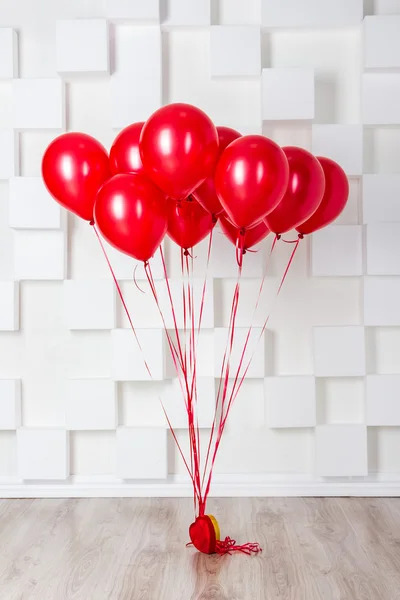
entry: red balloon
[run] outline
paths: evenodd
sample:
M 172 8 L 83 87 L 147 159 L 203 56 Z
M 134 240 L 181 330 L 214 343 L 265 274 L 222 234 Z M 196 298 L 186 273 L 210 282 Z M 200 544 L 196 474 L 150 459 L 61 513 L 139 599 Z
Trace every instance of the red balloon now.
M 70 132 L 61 135 L 51 142 L 44 154 L 42 161 L 42 174 L 46 187 L 55 200 L 64 207 L 81 217 L 89 221 L 93 219 L 93 209 L 97 192 L 102 185 L 110 176 L 109 160 L 105 148 L 94 138 L 83 133 Z
M 231 221 L 239 228 L 248 228 L 260 221 L 278 205 L 282 198 L 287 187 L 289 172 L 288 162 L 284 153 L 280 147 L 270 139 L 260 135 L 247 135 L 233 141 L 222 154 L 217 166 L 215 177 L 216 191 L 223 207 Z
M 219 215 L 223 210 L 223 209 L 216 193 L 214 179 L 214 174 L 207 178 L 193 193 L 196 200 L 202 205 L 204 209 L 208 211 L 215 216 Z M 219 147 L 218 158 L 220 157 L 223 151 L 230 143 L 241 136 L 241 134 L 232 128 L 220 126 L 217 129 L 219 140 Z
M 123 173 L 144 173 L 144 170 L 140 155 L 139 146 L 139 141 L 144 122 L 137 122 L 127 127 L 120 132 L 114 141 L 110 151 L 110 166 L 112 174 Z
M 302 234 L 309 234 L 328 225 L 336 219 L 343 210 L 347 203 L 349 192 L 349 185 L 347 177 L 343 169 L 337 163 L 330 159 L 325 157 L 317 157 L 322 167 L 325 177 L 325 190 L 322 201 L 317 209 L 310 218 L 296 228 L 297 231 Z
M 152 257 L 163 239 L 167 229 L 167 208 L 164 195 L 145 176 L 138 174 L 117 174 L 107 181 L 98 193 L 95 205 L 95 221 L 105 239 L 112 245 L 123 252 L 141 261 L 147 261 Z
M 211 231 L 215 224 L 215 221 L 210 213 L 206 211 L 199 203 L 190 196 L 189 198 L 179 202 L 169 201 L 168 230 L 168 236 L 179 246 L 184 249 L 191 248 L 204 239 Z
M 262 241 L 270 232 L 266 224 L 262 221 L 251 228 L 245 229 L 244 244 L 243 249 L 245 250 L 252 247 Z M 219 221 L 222 230 L 229 240 L 235 245 L 236 245 L 240 233 L 240 229 L 236 227 L 224 216 L 220 216 Z
M 167 105 L 159 109 L 148 119 L 143 128 L 140 139 L 140 152 L 145 171 L 155 184 L 171 198 L 177 200 L 187 198 L 214 170 L 218 154 L 218 136 L 215 126 L 204 112 L 192 105 L 181 103 Z
M 289 165 L 289 181 L 287 189 L 283 198 L 276 208 L 265 218 L 265 222 L 271 231 L 277 234 L 282 234 L 294 228 L 305 221 L 316 211 L 322 200 L 325 187 L 325 178 L 323 170 L 318 160 L 309 152 L 301 148 L 291 146 L 282 148 L 287 158 Z

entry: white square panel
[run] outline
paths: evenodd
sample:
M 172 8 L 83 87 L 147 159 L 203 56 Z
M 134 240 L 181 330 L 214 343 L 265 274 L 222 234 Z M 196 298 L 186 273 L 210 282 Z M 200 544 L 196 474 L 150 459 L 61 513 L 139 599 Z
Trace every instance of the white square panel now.
M 373 6 L 374 10 L 374 14 L 378 15 L 382 14 L 383 15 L 400 15 L 400 5 L 399 0 L 374 0 L 374 4 Z
M 400 38 L 399 34 L 400 28 L 400 13 L 399 15 L 377 16 L 365 16 L 363 23 L 364 61 L 364 67 L 367 69 L 375 69 L 396 68 L 400 68 Z
M 18 77 L 18 39 L 16 31 L 10 28 L 0 28 L 0 80 L 9 80 Z
M 358 24 L 362 21 L 363 15 L 363 0 L 318 0 L 270 0 L 261 0 L 262 4 L 262 23 L 265 28 L 287 28 L 296 27 L 300 28 L 339 27 L 349 26 Z
M 348 326 L 346 327 L 313 327 L 313 336 L 314 374 L 319 377 L 350 376 L 364 376 L 366 371 L 365 348 L 365 334 L 364 327 L 360 326 Z
M 211 66 L 211 76 L 216 77 L 241 77 L 250 76 L 259 77 L 261 72 L 261 35 L 260 28 L 256 26 L 212 26 L 210 31 L 211 41 L 211 54 L 210 58 Z
M 152 113 L 156 111 L 161 105 L 161 79 L 156 75 L 150 73 L 136 81 L 136 85 L 132 85 L 133 79 L 131 75 L 124 75 L 114 74 L 111 78 L 111 119 L 112 127 L 116 129 L 121 129 L 134 122 L 139 121 L 146 121 Z
M 366 476 L 368 473 L 367 446 L 367 431 L 366 427 L 362 425 L 346 424 L 340 425 L 320 425 L 315 428 L 315 438 L 316 474 L 323 477 L 337 477 Z
M 162 397 L 163 404 L 171 424 L 174 429 L 188 429 L 188 417 L 185 404 L 186 400 L 186 390 L 184 386 L 185 396 L 184 398 L 181 385 L 178 379 L 174 379 L 166 383 L 166 389 Z M 211 428 L 215 414 L 216 398 L 216 380 L 212 377 L 197 377 L 197 403 L 194 403 L 195 409 L 198 420 L 199 428 Z M 184 380 L 182 383 L 185 386 Z
M 14 275 L 16 279 L 23 280 L 64 280 L 66 267 L 65 236 L 64 232 L 60 231 L 14 231 Z
M 158 21 L 160 13 L 160 0 L 146 0 L 145 2 L 142 0 L 106 0 L 106 16 L 109 20 L 118 22 L 143 21 Z
M 368 224 L 383 222 L 400 222 L 400 175 L 396 174 L 369 174 L 363 175 L 362 184 L 363 210 L 363 223 Z
M 41 177 L 15 177 L 10 180 L 9 189 L 9 227 L 16 229 L 57 229 L 61 227 L 61 206 L 52 198 L 47 190 Z
M 369 375 L 366 379 L 366 424 L 370 426 L 400 426 L 400 375 Z
M 316 124 L 312 126 L 312 153 L 317 156 L 326 156 L 337 162 L 349 176 L 357 176 L 362 174 L 363 168 L 363 129 L 362 125 L 318 125 Z
M 12 281 L 0 281 L 0 331 L 15 331 L 19 329 L 19 283 Z
M 368 326 L 400 326 L 400 278 L 396 277 L 364 277 L 364 323 Z
M 116 385 L 114 381 L 107 379 L 70 379 L 67 384 L 66 402 L 65 406 L 66 420 L 66 426 L 68 430 L 114 430 L 117 426 L 117 412 Z
M 313 233 L 311 250 L 312 276 L 359 276 L 363 274 L 362 253 L 362 226 L 354 225 L 331 225 L 330 227 L 324 228 Z
M 62 130 L 65 126 L 65 108 L 64 85 L 60 79 L 19 79 L 13 81 L 13 100 L 14 118 L 13 125 L 16 130 L 44 130 L 49 129 Z
M 262 117 L 263 121 L 278 121 L 283 120 L 287 121 L 296 120 L 310 120 L 314 118 L 314 70 L 307 68 L 269 68 L 262 70 Z
M 367 275 L 400 275 L 400 223 L 377 223 L 366 226 L 366 232 Z
M 255 348 L 256 348 L 255 354 L 250 366 L 245 377 L 252 378 L 264 378 L 265 372 L 265 342 L 264 335 L 260 339 L 261 328 L 253 328 L 249 340 L 245 356 L 241 367 L 240 374 L 243 374 L 252 355 Z M 218 379 L 221 375 L 221 369 L 225 352 L 226 344 L 228 337 L 228 328 L 216 328 L 214 334 L 214 374 Z M 233 349 L 230 360 L 230 369 L 229 378 L 235 378 L 248 332 L 248 328 L 235 328 Z
M 0 180 L 6 180 L 18 174 L 19 170 L 19 152 L 18 135 L 11 129 L 0 129 Z
M 162 21 L 162 25 L 164 28 L 175 27 L 183 27 L 194 26 L 192 27 L 206 26 L 210 26 L 210 0 L 165 0 L 166 4 L 166 10 L 165 15 Z
M 0 379 L 0 430 L 14 430 L 21 426 L 21 380 Z
M 214 305 L 213 280 L 209 279 L 204 288 L 204 280 L 194 279 L 193 284 L 188 293 L 188 280 L 183 281 L 178 279 L 169 279 L 169 288 L 175 313 L 175 317 L 178 329 L 184 329 L 184 309 L 183 294 L 185 295 L 186 315 L 186 327 L 189 332 L 191 325 L 189 313 L 189 301 L 194 310 L 194 315 L 195 333 L 197 334 L 199 323 L 201 308 L 203 303 L 201 325 L 201 329 L 209 329 L 214 327 Z M 163 314 L 167 329 L 174 329 L 175 326 L 168 289 L 164 280 L 157 286 L 161 310 Z M 204 301 L 202 302 L 204 293 Z
M 143 352 L 140 349 L 133 333 L 131 329 L 116 329 L 111 332 L 112 378 L 116 381 L 150 381 L 151 379 L 145 365 L 145 360 L 149 367 L 154 381 L 164 379 L 164 349 L 163 330 L 135 329 Z
M 167 475 L 167 433 L 166 429 L 161 427 L 135 428 L 121 427 L 117 429 L 117 476 L 123 479 L 165 479 Z
M 59 74 L 74 73 L 97 74 L 109 72 L 109 49 L 108 24 L 105 19 L 75 19 L 73 20 L 60 20 L 56 22 L 56 60 L 57 70 Z
M 366 125 L 396 125 L 400 124 L 400 73 L 364 73 L 362 76 L 362 122 Z
M 274 428 L 313 427 L 316 425 L 316 407 L 315 384 L 315 378 L 310 376 L 282 376 L 278 377 L 267 377 L 265 380 L 265 399 L 267 410 L 267 427 Z
M 69 330 L 101 330 L 114 329 L 116 322 L 115 290 L 114 283 L 111 279 L 109 280 L 82 280 L 78 281 L 74 280 L 68 280 L 64 281 L 64 308 L 66 324 Z
M 65 480 L 69 475 L 69 439 L 68 432 L 63 429 L 39 428 L 22 428 L 17 430 L 17 452 L 18 474 L 21 479 L 28 480 Z
M 161 80 L 161 32 L 159 26 L 135 26 L 119 26 L 115 28 L 115 55 L 114 59 L 115 67 L 114 73 L 120 75 L 131 76 L 131 82 L 133 81 L 132 77 L 138 80 L 154 77 L 156 79 Z

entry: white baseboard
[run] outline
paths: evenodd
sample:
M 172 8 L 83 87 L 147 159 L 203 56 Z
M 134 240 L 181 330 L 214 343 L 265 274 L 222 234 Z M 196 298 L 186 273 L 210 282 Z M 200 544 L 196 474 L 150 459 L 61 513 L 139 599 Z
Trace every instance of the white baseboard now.
M 318 479 L 295 475 L 253 476 L 215 476 L 210 495 L 214 497 L 300 497 L 347 496 L 370 497 L 400 497 L 400 474 L 389 475 L 377 474 L 362 478 Z M 80 477 L 71 477 L 67 481 L 57 482 L 25 482 L 20 480 L 0 479 L 0 498 L 63 498 L 116 497 L 192 497 L 193 493 L 192 487 L 185 477 L 172 477 L 165 481 L 148 481 L 133 482 L 101 477 L 84 478 Z

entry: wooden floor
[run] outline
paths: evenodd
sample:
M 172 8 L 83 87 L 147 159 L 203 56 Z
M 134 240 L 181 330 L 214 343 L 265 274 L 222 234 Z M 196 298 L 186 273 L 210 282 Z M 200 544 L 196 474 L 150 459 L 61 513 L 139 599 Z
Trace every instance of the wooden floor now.
M 255 600 L 359 600 L 400 600 L 400 499 L 210 499 L 208 508 L 219 520 L 223 535 L 228 534 L 239 542 L 258 541 L 264 550 L 257 558 L 240 555 L 220 557 L 201 555 L 186 545 L 193 507 L 188 499 L 0 500 L 0 600 Z

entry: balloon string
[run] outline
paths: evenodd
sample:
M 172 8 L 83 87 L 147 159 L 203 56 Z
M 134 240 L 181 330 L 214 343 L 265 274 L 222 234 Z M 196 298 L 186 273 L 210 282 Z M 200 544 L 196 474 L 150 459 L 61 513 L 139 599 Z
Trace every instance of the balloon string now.
M 240 367 L 238 367 L 234 380 L 233 386 L 225 413 L 221 414 L 217 438 L 212 459 L 207 486 L 203 496 L 203 502 L 206 502 L 209 492 L 212 478 L 212 474 L 215 462 L 222 436 L 231 407 L 239 392 L 247 374 L 249 368 L 253 360 L 259 343 L 263 335 L 269 320 L 272 308 L 264 323 L 255 347 L 243 374 L 240 379 L 239 384 L 237 384 L 240 373 Z M 294 247 L 286 267 L 276 294 L 275 302 L 279 296 L 298 247 L 300 239 L 298 239 Z M 243 357 L 245 353 L 246 349 L 243 349 L 241 358 L 239 363 L 241 366 Z
M 188 415 L 189 435 L 193 452 L 193 468 L 194 478 L 196 482 L 200 502 L 201 498 L 200 477 L 200 473 L 199 468 L 197 446 L 195 447 L 194 421 L 192 399 L 189 383 L 188 371 L 185 365 L 185 361 L 183 355 L 182 345 L 180 341 L 180 337 L 174 305 L 173 298 L 169 282 L 168 274 L 164 255 L 161 245 L 160 247 L 160 251 L 163 267 L 170 305 L 173 319 L 180 357 L 180 363 L 184 378 L 186 390 L 186 402 L 185 402 Z
M 211 448 L 213 443 L 215 431 L 218 434 L 224 402 L 226 397 L 227 385 L 229 380 L 230 362 L 232 352 L 235 326 L 239 300 L 240 292 L 240 283 L 242 272 L 242 265 L 238 263 L 238 273 L 237 280 L 232 300 L 226 345 L 221 366 L 217 396 L 215 405 L 214 416 L 210 434 L 202 480 L 202 490 L 207 473 L 207 469 L 211 454 Z M 203 500 L 203 510 L 205 511 L 206 502 L 211 481 L 209 480 Z M 219 424 L 217 429 L 217 420 L 219 417 Z
M 157 292 L 155 286 L 150 264 L 147 262 L 145 265 L 145 270 L 152 293 L 161 317 L 172 357 L 182 392 L 188 414 L 190 414 L 191 409 L 190 404 L 189 391 L 187 377 L 187 372 L 183 362 L 179 360 L 179 352 L 176 348 L 167 327 L 164 315 L 159 302 Z M 198 476 L 196 475 L 195 460 L 191 455 L 191 469 L 189 467 L 176 435 L 175 431 L 170 421 L 167 416 L 167 421 L 175 442 L 191 478 L 195 497 L 199 503 L 201 499 L 201 495 L 198 483 Z M 184 378 L 184 383 L 181 379 L 181 372 Z M 172 303 L 172 309 L 174 312 L 174 307 Z M 163 405 L 164 413 L 165 410 Z
M 153 376 L 150 369 L 145 357 L 143 349 L 141 345 L 137 334 L 129 311 L 122 293 L 122 291 L 108 256 L 103 243 L 96 227 L 93 221 L 89 222 L 92 226 L 98 240 L 103 253 L 114 281 L 117 290 L 122 304 L 126 315 L 128 319 L 133 333 L 137 343 L 143 359 L 145 367 L 149 376 L 151 380 L 153 380 Z
M 147 362 L 137 334 L 128 308 L 123 295 L 122 290 L 117 279 L 103 243 L 96 227 L 93 221 L 89 222 L 92 226 L 97 238 L 112 276 L 122 304 L 126 315 L 138 346 L 146 369 L 151 380 L 154 381 L 153 375 Z M 159 399 L 170 429 L 174 439 L 193 484 L 195 494 L 198 498 L 198 495 L 191 470 L 190 470 L 176 435 L 172 427 L 161 398 Z M 152 282 L 155 291 L 154 280 Z M 173 354 L 172 349 L 170 354 Z M 145 269 L 146 271 L 146 264 Z
M 272 306 L 270 311 L 265 320 L 255 346 L 254 350 L 238 383 L 240 373 L 238 368 L 235 378 L 231 394 L 226 413 L 224 417 L 224 427 L 226 422 L 231 406 L 238 394 L 244 381 L 250 366 L 253 360 L 259 343 L 264 333 L 270 318 L 274 306 Z M 300 240 L 299 238 L 296 242 L 288 261 L 275 296 L 274 303 L 277 301 L 291 266 L 299 244 Z

